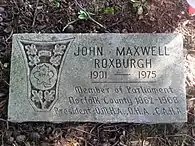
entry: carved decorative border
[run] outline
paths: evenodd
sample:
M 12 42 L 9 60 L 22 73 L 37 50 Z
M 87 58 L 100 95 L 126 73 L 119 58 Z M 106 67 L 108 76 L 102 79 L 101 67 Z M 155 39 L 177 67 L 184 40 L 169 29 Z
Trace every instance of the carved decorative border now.
M 38 41 L 30 40 L 18 39 L 17 41 L 23 54 L 25 62 L 25 65 L 27 69 L 26 71 L 28 84 L 27 83 L 28 97 L 29 102 L 35 111 L 40 112 L 45 112 L 50 111 L 58 99 L 58 94 L 59 82 L 61 75 L 63 64 L 67 55 L 72 42 L 73 42 L 74 38 L 68 38 L 68 39 L 57 41 Z

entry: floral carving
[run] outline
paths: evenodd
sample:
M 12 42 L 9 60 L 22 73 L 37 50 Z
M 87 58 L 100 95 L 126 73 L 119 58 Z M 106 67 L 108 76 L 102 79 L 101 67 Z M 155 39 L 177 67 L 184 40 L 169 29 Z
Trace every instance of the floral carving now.
M 32 95 L 33 95 L 31 99 L 32 99 L 32 101 L 40 104 L 42 109 L 45 109 L 47 104 L 49 103 L 47 102 L 52 102 L 55 98 L 55 91 L 53 90 L 49 91 L 45 90 L 47 91 L 40 91 L 32 90 Z
M 32 44 L 31 45 L 27 45 L 25 46 L 25 50 L 28 50 L 26 52 L 28 56 L 29 61 L 29 65 L 32 66 L 37 65 L 40 61 L 40 59 L 38 55 L 37 56 L 37 51 L 38 51 L 36 47 L 36 45 Z
M 35 55 L 36 56 L 31 56 L 27 57 L 29 58 L 29 65 L 32 66 L 37 65 L 40 61 L 40 60 L 39 56 Z
M 32 96 L 33 94 L 32 98 L 32 101 L 36 102 L 40 102 L 43 98 L 43 92 L 41 91 L 32 90 Z
M 54 100 L 55 96 L 54 98 L 55 94 L 55 92 L 56 91 L 52 90 L 50 92 L 46 90 L 44 93 L 44 97 L 45 101 L 49 101 L 49 102 Z
M 50 62 L 53 64 L 51 65 L 58 66 L 60 65 L 61 56 L 52 56 L 50 60 Z
M 33 44 L 29 45 L 26 45 L 25 48 L 27 50 L 27 54 L 30 55 L 36 55 L 37 54 L 37 50 L 35 45 Z
M 66 50 L 66 46 L 64 45 L 56 44 L 55 47 L 54 51 L 53 49 L 54 55 L 54 56 L 57 55 L 63 55 L 64 51 Z
M 54 50 L 53 51 L 54 55 L 50 58 L 50 63 L 51 61 L 52 65 L 56 66 L 56 67 L 60 65 L 60 63 L 62 56 L 64 53 L 66 49 L 66 45 L 64 45 L 56 44 Z

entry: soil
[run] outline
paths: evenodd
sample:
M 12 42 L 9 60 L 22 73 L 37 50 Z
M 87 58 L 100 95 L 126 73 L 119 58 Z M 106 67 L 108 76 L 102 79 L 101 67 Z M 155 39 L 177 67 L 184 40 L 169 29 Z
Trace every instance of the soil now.
M 188 15 L 188 6 L 185 0 L 147 0 L 148 3 L 142 15 L 138 15 L 132 5 L 131 0 L 54 0 L 0 0 L 0 145 L 3 146 L 181 146 L 195 146 L 195 140 L 194 104 L 195 98 L 195 17 Z M 11 50 L 12 35 L 15 33 L 133 33 L 162 33 L 179 32 L 184 35 L 184 48 L 186 60 L 185 66 L 186 76 L 186 85 L 188 108 L 188 123 L 160 124 L 144 124 L 122 123 L 111 124 L 109 123 L 68 123 L 56 124 L 35 122 L 37 123 L 11 123 L 7 121 L 7 109 L 9 89 L 9 77 Z M 78 20 L 78 11 L 82 9 L 94 13 L 93 18 L 102 25 L 100 25 L 90 20 Z M 114 8 L 115 12 L 111 14 L 107 14 L 103 11 L 108 7 Z M 55 3 L 59 1 L 59 6 Z

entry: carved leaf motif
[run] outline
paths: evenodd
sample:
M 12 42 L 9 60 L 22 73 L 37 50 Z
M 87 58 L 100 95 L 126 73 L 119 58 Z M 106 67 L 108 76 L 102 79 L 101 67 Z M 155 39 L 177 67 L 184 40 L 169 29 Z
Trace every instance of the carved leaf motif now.
M 55 48 L 53 52 L 54 52 L 54 56 L 57 55 L 63 55 L 64 51 L 66 50 L 66 46 L 65 45 L 61 45 L 57 44 L 56 43 Z
M 31 66 L 37 65 L 40 61 L 40 60 L 39 56 L 35 55 L 36 56 L 30 56 L 28 57 L 30 61 L 29 64 Z
M 37 50 L 35 45 L 33 44 L 29 45 L 26 45 L 25 48 L 27 50 L 27 54 L 30 55 L 36 55 L 37 54 Z
M 36 102 L 40 102 L 43 98 L 43 92 L 41 91 L 37 92 L 36 90 L 32 90 L 32 96 L 33 94 L 32 99 L 32 101 Z
M 50 91 L 45 91 L 44 94 L 44 98 L 46 101 L 50 101 L 49 102 L 54 100 L 55 98 L 55 92 L 56 91 L 52 90 L 49 92 Z
M 57 56 L 52 56 L 50 60 L 50 62 L 53 64 L 51 65 L 58 66 L 60 65 L 61 56 L 59 55 Z

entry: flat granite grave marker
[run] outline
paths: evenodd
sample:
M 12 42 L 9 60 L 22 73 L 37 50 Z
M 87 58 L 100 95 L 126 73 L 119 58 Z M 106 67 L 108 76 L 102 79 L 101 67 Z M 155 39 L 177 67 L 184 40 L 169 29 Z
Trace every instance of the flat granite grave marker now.
M 14 34 L 13 41 L 11 65 L 10 90 L 9 98 L 8 117 L 9 121 L 19 122 L 30 121 L 47 121 L 54 122 L 77 121 L 84 122 L 88 121 L 93 122 L 124 122 L 147 123 L 157 123 L 186 122 L 187 118 L 184 67 L 183 42 L 182 35 L 178 34 Z

